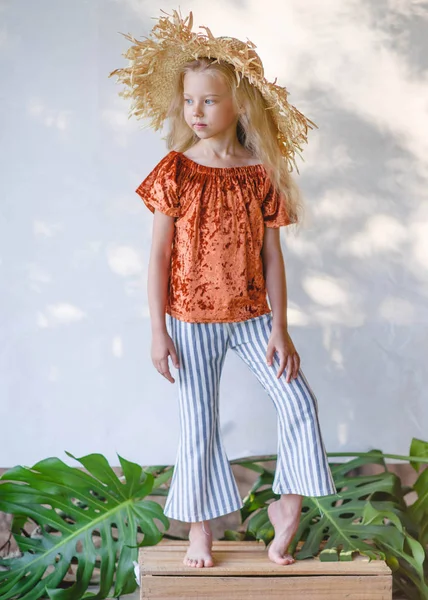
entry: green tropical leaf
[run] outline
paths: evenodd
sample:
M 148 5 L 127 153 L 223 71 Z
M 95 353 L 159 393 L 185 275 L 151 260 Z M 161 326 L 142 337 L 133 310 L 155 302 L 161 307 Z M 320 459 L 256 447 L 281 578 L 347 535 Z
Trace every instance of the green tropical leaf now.
M 426 467 L 420 474 L 413 486 L 413 490 L 417 493 L 417 498 L 413 504 L 409 507 L 409 514 L 419 531 L 419 540 L 424 547 L 428 544 L 428 470 Z M 414 438 L 411 445 L 411 451 L 412 455 L 422 457 L 428 457 L 428 443 Z M 417 472 L 421 463 L 411 463 Z
M 151 493 L 155 479 L 153 475 L 118 455 L 124 476 L 124 482 L 119 479 L 102 454 L 93 454 L 78 458 L 67 452 L 69 456 L 80 462 L 89 473 L 69 466 L 57 458 L 49 458 L 35 464 L 32 468 L 17 466 L 5 472 L 0 478 L 0 510 L 15 515 L 13 527 L 14 537 L 22 553 L 21 557 L 0 559 L 0 565 L 6 570 L 0 570 L 0 600 L 36 600 L 46 594 L 54 600 L 79 600 L 83 598 L 107 598 L 114 587 L 113 596 L 134 592 L 136 585 L 133 570 L 133 561 L 138 559 L 138 547 L 157 544 L 163 536 L 153 520 L 158 519 L 168 530 L 169 522 L 158 503 L 143 499 Z M 77 567 L 75 583 L 66 589 L 59 588 L 71 565 L 76 563 Z M 99 589 L 97 594 L 86 592 L 97 567 L 99 571 Z M 26 518 L 38 524 L 37 534 L 29 537 L 23 528 Z M 137 532 L 144 533 L 143 541 L 137 544 Z
M 410 454 L 412 457 L 423 458 L 428 460 L 428 442 L 426 442 L 417 438 L 413 438 L 411 443 L 410 450 Z M 419 472 L 422 463 L 410 460 L 410 465 L 414 468 L 416 472 Z
M 245 538 L 245 533 L 227 529 L 227 530 L 224 531 L 224 533 L 223 537 L 219 538 L 222 541 L 243 541 Z
M 153 489 L 151 495 L 167 496 L 170 490 L 166 488 L 160 488 L 160 486 L 164 484 L 170 480 L 173 473 L 174 467 L 169 466 L 167 467 L 164 466 L 156 469 L 156 473 L 161 472 L 154 478 Z M 146 472 L 148 470 L 145 468 Z
M 368 499 L 374 494 L 383 496 L 372 506 L 377 506 L 392 513 L 399 511 L 403 503 L 399 479 L 396 475 L 386 472 L 375 475 L 350 476 L 347 474 L 365 463 L 364 457 L 359 457 L 346 463 L 332 466 L 331 471 L 339 494 L 322 497 L 304 497 L 302 504 L 302 512 L 298 529 L 289 548 L 289 552 L 294 552 L 298 544 L 303 542 L 295 559 L 302 559 L 319 555 L 320 560 L 351 560 L 353 551 L 364 554 L 372 558 L 384 558 L 384 554 L 365 541 L 371 540 L 376 533 L 383 531 L 383 526 L 375 524 L 362 525 L 364 510 Z M 246 530 L 257 539 L 262 539 L 267 545 L 275 534 L 267 513 L 266 499 L 273 495 L 271 490 L 259 490 L 261 486 L 272 485 L 274 473 L 265 469 L 259 476 L 245 500 L 241 512 L 241 517 L 247 517 L 257 510 L 250 518 Z M 370 461 L 385 467 L 385 462 L 379 450 L 370 452 L 375 454 Z
M 395 573 L 396 583 L 403 582 L 402 591 L 406 591 L 406 597 L 410 597 L 409 579 L 422 598 L 428 598 L 428 586 L 425 580 L 424 565 L 426 557 L 425 550 L 419 541 L 415 539 L 407 532 L 398 515 L 387 510 L 380 510 L 367 501 L 363 517 L 363 524 L 383 524 L 385 519 L 392 525 L 384 525 L 373 538 L 376 544 L 385 554 L 387 563 Z M 420 597 L 416 594 L 415 598 Z

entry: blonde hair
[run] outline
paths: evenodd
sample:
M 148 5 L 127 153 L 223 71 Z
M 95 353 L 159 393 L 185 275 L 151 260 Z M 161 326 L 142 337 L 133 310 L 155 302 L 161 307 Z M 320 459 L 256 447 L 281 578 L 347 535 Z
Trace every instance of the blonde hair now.
M 292 223 L 297 223 L 301 221 L 303 214 L 303 204 L 300 190 L 288 169 L 287 165 L 279 151 L 277 139 L 277 127 L 263 97 L 257 88 L 251 84 L 246 77 L 241 77 L 237 84 L 237 73 L 232 65 L 224 61 L 212 62 L 216 59 L 202 57 L 185 64 L 178 74 L 176 82 L 176 90 L 168 112 L 170 127 L 166 140 L 168 149 L 180 152 L 184 152 L 196 144 L 199 140 L 198 136 L 188 126 L 183 115 L 183 107 L 184 77 L 187 72 L 203 72 L 222 77 L 231 93 L 237 110 L 240 105 L 244 111 L 240 114 L 237 126 L 237 135 L 239 142 L 263 164 L 272 183 L 285 198 L 287 212 Z

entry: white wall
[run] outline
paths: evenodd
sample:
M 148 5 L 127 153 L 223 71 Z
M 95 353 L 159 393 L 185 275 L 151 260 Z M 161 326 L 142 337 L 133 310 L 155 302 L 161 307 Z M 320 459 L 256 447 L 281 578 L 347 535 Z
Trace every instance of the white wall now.
M 173 2 L 139 2 L 135 0 L 14 2 L 0 1 L 1 123 L 0 370 L 1 434 L 0 467 L 32 463 L 53 454 L 74 465 L 63 450 L 79 456 L 92 452 L 103 452 L 112 464 L 118 464 L 116 453 L 142 464 L 173 464 L 178 442 L 177 386 L 165 381 L 151 365 L 146 283 L 152 216 L 133 190 L 167 151 L 160 133 L 140 129 L 141 122 L 127 119 L 128 104 L 117 95 L 121 88 L 107 74 L 127 63 L 121 55 L 130 44 L 118 32 L 147 35 L 161 11 L 179 7 Z M 208 25 L 215 35 L 231 35 L 256 42 L 268 78 L 288 87 L 290 102 L 318 124 L 304 150 L 298 180 L 307 201 L 308 224 L 297 236 L 282 228 L 282 240 L 287 269 L 291 334 L 302 359 L 302 367 L 319 400 L 321 424 L 327 451 L 362 451 L 375 447 L 394 453 L 407 453 L 411 436 L 427 439 L 428 422 L 427 383 L 428 208 L 427 204 L 428 152 L 426 8 L 422 2 L 330 0 L 321 4 L 315 0 L 225 2 L 181 1 L 182 15 L 193 9 L 195 26 Z M 222 383 L 221 417 L 223 438 L 230 458 L 276 452 L 276 418 L 272 402 L 252 375 L 233 353 L 228 353 Z

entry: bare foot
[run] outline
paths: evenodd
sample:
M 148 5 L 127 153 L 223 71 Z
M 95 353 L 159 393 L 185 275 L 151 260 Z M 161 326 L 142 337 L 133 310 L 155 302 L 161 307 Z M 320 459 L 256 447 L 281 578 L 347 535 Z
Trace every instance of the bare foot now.
M 211 567 L 214 565 L 211 552 L 212 548 L 212 533 L 209 525 L 207 521 L 201 521 L 203 522 L 192 523 L 189 533 L 189 538 L 190 544 L 183 562 L 185 565 L 193 567 Z
M 291 564 L 295 562 L 293 556 L 287 553 L 288 547 L 298 528 L 300 519 L 301 511 L 302 496 L 291 494 L 290 495 L 282 496 L 280 500 L 275 501 L 268 505 L 268 515 L 275 531 L 275 536 L 273 540 L 269 545 L 268 550 L 269 559 L 278 564 L 283 565 Z

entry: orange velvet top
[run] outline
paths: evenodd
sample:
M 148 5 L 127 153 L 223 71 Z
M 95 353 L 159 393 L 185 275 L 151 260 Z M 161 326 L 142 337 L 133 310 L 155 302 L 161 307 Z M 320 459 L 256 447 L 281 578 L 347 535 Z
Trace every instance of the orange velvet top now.
M 288 225 L 290 221 L 282 198 L 270 181 L 263 164 L 232 167 L 209 167 L 197 163 L 177 151 L 170 151 L 155 167 L 136 190 L 148 208 L 154 213 L 155 209 L 175 218 L 166 312 L 179 320 L 190 322 L 231 322 L 242 321 L 271 312 L 267 299 L 261 252 L 263 243 L 264 227 L 278 227 Z

